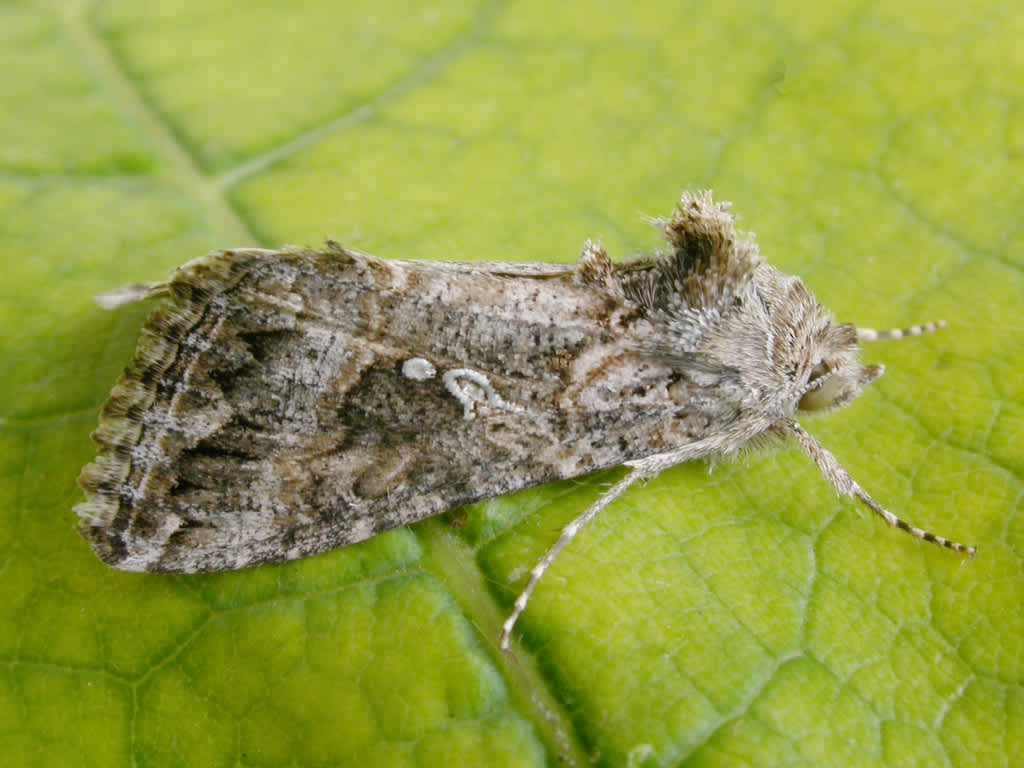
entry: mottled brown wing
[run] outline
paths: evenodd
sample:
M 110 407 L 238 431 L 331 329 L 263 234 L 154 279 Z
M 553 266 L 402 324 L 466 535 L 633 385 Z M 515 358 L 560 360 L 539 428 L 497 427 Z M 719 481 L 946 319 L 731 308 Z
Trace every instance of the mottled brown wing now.
M 79 478 L 88 500 L 78 507 L 84 533 L 104 562 L 125 570 L 187 572 L 233 569 L 323 552 L 470 502 L 560 478 L 571 477 L 671 448 L 702 436 L 712 415 L 694 409 L 694 386 L 654 359 L 637 355 L 651 324 L 637 305 L 560 265 L 481 265 L 383 261 L 336 247 L 326 252 L 241 250 L 214 254 L 189 263 L 151 293 L 170 297 L 144 327 L 133 364 L 106 402 L 95 437 L 102 450 Z

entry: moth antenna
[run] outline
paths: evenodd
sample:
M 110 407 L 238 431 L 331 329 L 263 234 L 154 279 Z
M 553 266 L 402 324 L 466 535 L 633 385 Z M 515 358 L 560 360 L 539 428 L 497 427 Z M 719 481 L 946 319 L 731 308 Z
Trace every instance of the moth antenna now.
M 866 342 L 881 340 L 892 340 L 918 336 L 944 329 L 948 326 L 945 321 L 936 321 L 912 326 L 902 329 L 880 329 L 856 328 L 857 337 L 859 341 Z
M 884 508 L 860 487 L 827 449 L 796 422 L 792 421 L 787 423 L 788 429 L 794 434 L 803 450 L 816 464 L 821 472 L 839 494 L 857 498 L 890 525 L 906 532 L 915 537 L 961 553 L 971 558 L 976 556 L 976 548 L 938 536 L 908 523 Z
M 546 570 L 557 556 L 575 537 L 581 529 L 609 504 L 625 492 L 629 487 L 642 478 L 649 476 L 648 472 L 635 468 L 601 495 L 589 508 L 565 526 L 557 540 L 531 569 L 529 579 L 514 603 L 512 611 L 502 626 L 500 637 L 500 649 L 508 652 L 511 633 L 518 619 L 523 612 L 536 586 Z

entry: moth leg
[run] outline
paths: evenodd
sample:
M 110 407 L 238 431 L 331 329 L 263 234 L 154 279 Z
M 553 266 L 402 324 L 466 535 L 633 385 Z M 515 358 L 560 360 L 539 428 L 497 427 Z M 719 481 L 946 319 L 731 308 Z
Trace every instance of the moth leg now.
M 500 646 L 503 651 L 507 651 L 512 630 L 519 617 L 523 612 L 534 589 L 545 571 L 563 548 L 570 543 L 582 527 L 592 520 L 596 515 L 638 481 L 653 477 L 663 470 L 682 463 L 711 455 L 720 450 L 719 439 L 713 438 L 696 441 L 667 453 L 652 455 L 624 463 L 632 471 L 602 494 L 588 509 L 564 527 L 557 541 L 532 568 L 527 583 L 515 601 L 512 612 L 503 624 L 500 636 Z
M 546 570 L 564 547 L 568 545 L 581 529 L 609 504 L 621 495 L 637 481 L 650 476 L 649 472 L 642 468 L 634 467 L 629 473 L 601 495 L 589 508 L 564 527 L 558 539 L 531 569 L 529 579 L 514 603 L 512 611 L 503 624 L 500 636 L 500 649 L 508 652 L 511 633 L 519 617 L 523 612 L 534 589 Z
M 890 525 L 905 531 L 918 538 L 964 554 L 972 558 L 976 555 L 976 548 L 959 543 L 934 534 L 907 523 L 883 507 L 860 487 L 827 449 L 793 420 L 786 425 L 797 439 L 802 449 L 816 464 L 824 476 L 839 494 L 857 498 Z
M 112 310 L 125 305 L 160 295 L 158 289 L 164 284 L 158 283 L 139 283 L 120 286 L 113 290 L 94 296 L 94 300 L 102 309 Z

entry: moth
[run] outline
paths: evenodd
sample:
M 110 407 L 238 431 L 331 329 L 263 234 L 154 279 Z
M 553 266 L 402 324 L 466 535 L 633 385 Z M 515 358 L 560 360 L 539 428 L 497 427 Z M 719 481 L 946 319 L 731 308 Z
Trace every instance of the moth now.
M 898 331 L 870 331 L 835 322 L 800 281 L 764 263 L 752 238 L 738 233 L 728 207 L 705 193 L 685 194 L 670 216 L 655 221 L 668 247 L 624 263 L 613 263 L 600 245 L 588 240 L 576 265 L 387 261 L 328 242 L 326 249 L 239 249 L 213 253 L 181 266 L 169 280 L 104 296 L 108 306 L 139 298 L 163 299 L 141 332 L 134 360 L 111 392 L 93 436 L 100 453 L 78 479 L 87 499 L 76 507 L 82 532 L 102 561 L 123 570 L 190 573 L 236 569 L 313 555 L 483 499 L 624 464 L 629 471 L 568 526 L 534 568 L 502 631 L 502 648 L 543 572 L 579 529 L 633 484 L 681 462 L 729 455 L 780 438 L 793 437 L 839 494 L 856 497 L 893 527 L 972 557 L 975 549 L 911 526 L 878 504 L 798 422 L 797 415 L 842 407 L 882 374 L 883 367 L 858 363 L 859 341 L 923 334 L 937 324 Z

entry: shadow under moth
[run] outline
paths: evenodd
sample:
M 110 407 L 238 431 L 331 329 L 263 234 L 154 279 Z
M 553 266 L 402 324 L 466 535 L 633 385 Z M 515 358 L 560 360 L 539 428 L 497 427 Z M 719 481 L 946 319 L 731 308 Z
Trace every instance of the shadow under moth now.
M 324 251 L 241 249 L 212 253 L 181 266 L 167 282 L 131 287 L 99 298 L 109 307 L 140 298 L 164 298 L 142 330 L 133 362 L 114 387 L 93 436 L 101 451 L 78 480 L 88 499 L 76 507 L 83 533 L 103 562 L 123 570 L 189 573 L 241 568 L 317 554 L 463 505 L 536 485 L 625 464 L 630 471 L 570 524 L 534 568 L 501 633 L 502 648 L 544 570 L 585 523 L 637 481 L 684 461 L 731 455 L 774 438 L 793 436 L 839 494 L 856 497 L 887 522 L 917 537 L 973 557 L 974 549 L 914 527 L 878 505 L 796 420 L 797 414 L 841 407 L 882 374 L 882 367 L 858 363 L 859 341 L 917 335 L 937 325 L 878 332 L 836 323 L 799 280 L 763 263 L 752 239 L 737 232 L 727 206 L 702 193 L 685 194 L 669 218 L 657 220 L 668 248 L 624 263 L 612 263 L 601 246 L 587 241 L 577 265 L 387 261 L 329 243 Z

